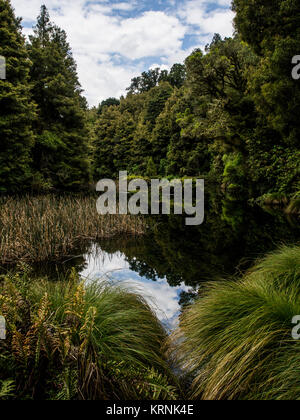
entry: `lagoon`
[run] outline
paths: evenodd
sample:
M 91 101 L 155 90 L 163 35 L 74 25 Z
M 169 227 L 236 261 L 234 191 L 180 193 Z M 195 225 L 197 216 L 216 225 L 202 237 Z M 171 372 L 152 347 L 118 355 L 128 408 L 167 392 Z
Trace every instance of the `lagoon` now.
M 237 224 L 230 224 L 211 209 L 207 210 L 204 225 L 193 227 L 186 226 L 183 217 L 171 215 L 147 218 L 148 230 L 145 236 L 129 236 L 123 235 L 113 238 L 91 243 L 82 250 L 82 255 L 76 259 L 77 270 L 84 279 L 91 280 L 95 279 L 128 285 L 142 294 L 150 304 L 167 330 L 175 329 L 182 308 L 201 292 L 207 282 L 225 278 L 239 276 L 255 263 L 256 259 L 276 249 L 282 244 L 293 245 L 299 243 L 300 233 L 298 219 L 287 218 L 280 209 L 262 209 L 256 206 L 244 209 L 243 216 Z M 76 264 L 74 259 L 71 263 Z

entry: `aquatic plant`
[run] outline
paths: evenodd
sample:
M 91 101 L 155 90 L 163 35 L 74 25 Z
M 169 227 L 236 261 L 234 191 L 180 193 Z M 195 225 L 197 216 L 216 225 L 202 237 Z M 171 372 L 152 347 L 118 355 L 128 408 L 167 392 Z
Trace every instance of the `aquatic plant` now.
M 209 284 L 204 295 L 184 311 L 180 321 L 180 325 L 170 339 L 170 352 L 185 374 L 192 378 L 190 397 L 196 399 L 220 400 L 225 399 L 280 399 L 284 400 L 300 398 L 300 342 L 292 338 L 292 318 L 300 313 L 300 247 L 284 247 L 269 255 L 262 260 L 240 280 L 219 281 Z
M 112 237 L 119 234 L 138 235 L 145 233 L 145 222 L 142 217 L 127 215 L 99 215 L 96 210 L 96 197 L 79 197 L 46 195 L 48 196 L 14 198 L 0 198 L 0 265 L 8 264 L 23 261 L 31 263 L 49 260 L 58 261 L 70 256 L 74 250 L 84 241 L 94 240 Z
M 177 396 L 176 384 L 161 349 L 166 334 L 161 324 L 145 300 L 132 290 L 98 281 L 83 285 L 73 270 L 68 280 L 50 283 L 46 278 L 32 281 L 29 274 L 2 276 L 0 287 L 0 314 L 5 317 L 7 325 L 7 339 L 0 341 L 1 356 L 0 365 L 1 379 L 14 381 L 14 398 L 21 399 L 164 399 L 173 399 Z

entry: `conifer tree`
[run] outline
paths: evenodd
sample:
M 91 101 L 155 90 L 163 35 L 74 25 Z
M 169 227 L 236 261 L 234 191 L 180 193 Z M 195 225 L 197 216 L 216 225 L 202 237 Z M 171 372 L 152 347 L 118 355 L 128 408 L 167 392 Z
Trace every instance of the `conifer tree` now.
M 0 80 L 0 107 L 1 111 L 0 118 L 0 193 L 9 193 L 18 192 L 29 186 L 31 180 L 30 161 L 30 152 L 34 142 L 34 138 L 32 128 L 32 122 L 35 117 L 35 106 L 30 97 L 29 73 L 30 65 L 27 54 L 24 38 L 21 31 L 21 20 L 15 17 L 14 11 L 9 0 L 0 0 L 0 55 L 6 60 L 6 79 Z
M 157 176 L 157 169 L 152 157 L 149 157 L 147 165 L 146 174 L 146 176 L 150 177 Z
M 82 91 L 78 79 L 76 65 L 65 32 L 51 23 L 47 8 L 43 5 L 39 17 L 28 47 L 30 58 L 33 64 L 31 71 L 34 98 L 39 108 L 39 119 L 36 127 L 37 139 L 33 154 L 35 174 L 36 188 L 52 188 L 67 190 L 80 189 L 89 183 L 90 177 L 90 166 L 88 148 L 88 132 L 85 119 L 86 103 L 81 95 Z
M 300 128 L 299 114 L 300 110 L 300 83 L 292 78 L 292 59 L 299 55 L 300 30 L 299 26 L 300 10 L 299 0 L 279 0 L 268 2 L 261 0 L 255 0 L 251 2 L 244 0 L 233 0 L 233 7 L 236 12 L 235 22 L 236 28 L 240 33 L 242 39 L 246 41 L 260 56 L 260 62 L 255 71 L 251 75 L 249 83 L 258 110 L 266 116 L 269 126 L 281 134 L 285 146 L 295 146 L 299 144 Z
M 269 178 L 269 189 L 292 194 L 299 191 L 300 179 L 299 156 L 300 121 L 299 117 L 300 109 L 300 82 L 292 77 L 293 59 L 299 55 L 300 31 L 299 25 L 300 9 L 299 0 L 276 0 L 268 2 L 264 0 L 254 0 L 250 2 L 245 0 L 233 0 L 233 8 L 236 13 L 235 22 L 236 29 L 239 33 L 242 40 L 246 41 L 258 55 L 258 64 L 250 69 L 248 76 L 248 90 L 252 97 L 260 117 L 255 132 L 255 137 L 259 147 L 252 145 L 250 157 L 256 174 L 261 173 L 261 179 Z M 264 145 L 264 159 L 261 150 L 260 144 Z M 260 160 L 268 163 L 261 166 Z

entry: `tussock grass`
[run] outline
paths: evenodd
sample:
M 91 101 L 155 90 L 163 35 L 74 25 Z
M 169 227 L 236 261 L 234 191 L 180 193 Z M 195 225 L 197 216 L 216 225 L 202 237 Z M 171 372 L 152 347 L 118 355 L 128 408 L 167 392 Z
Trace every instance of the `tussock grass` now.
M 0 198 L 0 265 L 15 263 L 21 260 L 30 263 L 51 260 L 60 260 L 71 255 L 72 251 L 78 247 L 82 241 L 108 238 L 119 234 L 138 235 L 143 234 L 145 230 L 145 222 L 141 217 L 128 215 L 112 215 L 100 216 L 96 210 L 96 197 L 72 197 L 68 196 L 60 197 L 49 195 L 49 196 L 17 198 Z
M 0 288 L 0 314 L 6 318 L 7 326 L 7 339 L 0 342 L 1 355 L 0 362 L 1 379 L 13 389 L 15 398 L 52 399 L 174 399 L 176 395 L 173 378 L 161 349 L 166 334 L 161 324 L 144 299 L 132 290 L 97 282 L 86 285 L 80 282 L 74 270 L 69 278 L 55 283 L 42 279 L 31 281 L 27 275 L 14 275 L 2 277 Z
M 283 247 L 278 251 L 269 255 L 260 262 L 238 282 L 232 280 L 209 284 L 204 296 L 198 300 L 183 313 L 179 327 L 170 339 L 171 353 L 187 375 L 191 376 L 193 380 L 190 394 L 191 398 L 212 400 L 219 399 L 300 399 L 300 341 L 292 340 L 292 318 L 296 315 L 300 315 L 300 247 L 291 248 Z

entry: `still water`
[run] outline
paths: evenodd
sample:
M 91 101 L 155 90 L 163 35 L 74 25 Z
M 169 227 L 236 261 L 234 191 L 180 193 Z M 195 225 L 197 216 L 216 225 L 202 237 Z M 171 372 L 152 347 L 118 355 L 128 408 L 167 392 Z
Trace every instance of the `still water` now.
M 237 217 L 230 218 L 222 216 L 222 209 L 212 207 L 207 211 L 204 224 L 197 227 L 186 227 L 183 218 L 177 216 L 151 217 L 149 221 L 149 232 L 144 238 L 122 237 L 91 244 L 84 249 L 81 256 L 77 260 L 77 268 L 82 277 L 90 281 L 94 279 L 112 281 L 132 288 L 143 294 L 167 329 L 173 329 L 176 325 L 182 307 L 197 295 L 206 282 L 241 275 L 260 257 L 284 244 L 292 245 L 300 243 L 300 235 L 299 218 L 292 219 L 285 216 L 281 210 L 255 207 L 240 210 Z
M 100 281 L 107 281 L 127 287 L 142 294 L 154 310 L 161 321 L 167 329 L 171 329 L 175 327 L 177 322 L 181 307 L 179 303 L 181 297 L 184 292 L 188 293 L 191 289 L 182 282 L 179 286 L 171 286 L 168 282 L 166 277 L 159 277 L 158 274 L 154 278 L 145 274 L 135 271 L 134 267 L 126 256 L 122 251 L 118 251 L 110 253 L 106 251 L 98 244 L 93 244 L 90 248 L 88 252 L 84 257 L 86 262 L 85 267 L 79 274 L 88 281 L 92 281 L 97 278 Z M 132 263 L 139 263 L 140 261 L 133 257 Z

